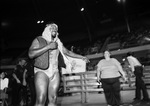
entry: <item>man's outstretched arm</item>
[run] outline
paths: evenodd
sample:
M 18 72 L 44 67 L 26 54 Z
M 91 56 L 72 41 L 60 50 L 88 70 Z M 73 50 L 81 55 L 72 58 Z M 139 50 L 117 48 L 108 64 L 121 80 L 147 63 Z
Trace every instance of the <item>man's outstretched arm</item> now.
M 63 46 L 63 53 L 68 56 L 75 58 L 82 59 L 85 61 L 87 62 L 85 63 L 89 62 L 89 59 L 85 56 L 80 55 L 75 53 L 71 51 L 70 51 Z

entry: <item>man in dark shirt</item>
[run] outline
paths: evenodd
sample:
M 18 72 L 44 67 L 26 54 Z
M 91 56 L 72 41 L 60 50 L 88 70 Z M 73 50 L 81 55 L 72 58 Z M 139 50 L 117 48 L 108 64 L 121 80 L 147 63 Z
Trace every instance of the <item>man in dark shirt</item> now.
M 35 90 L 34 77 L 34 72 L 33 61 L 29 59 L 27 61 L 27 65 L 26 63 L 25 67 L 27 70 L 27 76 L 26 80 L 27 78 L 27 82 L 29 89 L 29 95 L 30 95 L 28 100 L 29 102 L 29 106 L 33 106 L 35 102 Z
M 15 106 L 21 103 L 21 104 L 25 104 L 31 106 L 33 106 L 35 100 L 33 99 L 35 99 L 35 95 L 34 80 L 34 74 L 33 70 L 32 61 L 31 61 L 28 59 L 20 59 L 19 61 L 18 59 L 18 64 L 17 64 L 15 69 L 13 73 L 13 78 L 15 79 L 13 87 L 12 87 L 14 95 L 13 93 L 14 98 L 13 96 L 13 101 L 12 101 L 14 106 Z
M 19 105 L 20 101 L 20 93 L 22 86 L 21 86 L 23 82 L 23 74 L 24 70 L 23 65 L 24 65 L 26 61 L 24 60 L 20 60 L 19 58 L 18 62 L 19 63 L 17 63 L 12 75 L 14 80 L 13 79 L 12 90 L 12 105 L 15 106 Z

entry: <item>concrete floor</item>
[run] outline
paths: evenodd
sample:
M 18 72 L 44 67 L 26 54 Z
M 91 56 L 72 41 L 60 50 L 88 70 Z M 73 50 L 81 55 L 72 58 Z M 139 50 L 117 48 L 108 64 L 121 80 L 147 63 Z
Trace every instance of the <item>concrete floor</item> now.
M 88 103 L 81 103 L 81 95 L 79 94 L 75 94 L 72 96 L 68 96 L 58 97 L 57 102 L 58 106 L 107 106 L 105 98 L 103 93 L 100 94 L 96 93 L 89 93 L 88 99 Z M 135 91 L 133 90 L 129 90 L 125 91 L 121 91 L 121 97 L 122 101 L 124 104 L 124 106 L 132 106 L 130 105 L 131 103 L 132 101 L 133 103 L 133 99 L 135 96 Z M 144 102 L 133 105 L 134 106 L 150 106 L 150 102 L 142 103 Z M 148 89 L 148 92 L 150 96 L 150 89 Z

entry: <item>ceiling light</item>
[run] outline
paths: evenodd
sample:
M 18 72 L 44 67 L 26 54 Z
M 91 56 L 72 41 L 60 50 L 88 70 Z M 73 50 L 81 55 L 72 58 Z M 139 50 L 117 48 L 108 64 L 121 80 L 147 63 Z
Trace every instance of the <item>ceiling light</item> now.
M 81 11 L 84 11 L 84 8 L 81 8 Z

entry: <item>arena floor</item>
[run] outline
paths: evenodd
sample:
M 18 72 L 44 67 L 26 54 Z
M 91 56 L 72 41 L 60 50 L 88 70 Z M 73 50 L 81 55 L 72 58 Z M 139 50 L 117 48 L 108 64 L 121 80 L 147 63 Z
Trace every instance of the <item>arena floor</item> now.
M 71 96 L 66 96 L 58 97 L 57 102 L 58 106 L 107 106 L 105 98 L 103 93 L 89 93 L 88 98 L 88 103 L 81 103 L 81 95 L 79 94 L 75 94 Z M 148 102 L 140 102 L 132 104 L 135 93 L 134 90 L 128 90 L 124 91 L 121 91 L 121 97 L 123 104 L 123 106 L 150 106 L 150 101 Z M 148 89 L 148 92 L 150 96 L 150 89 Z

